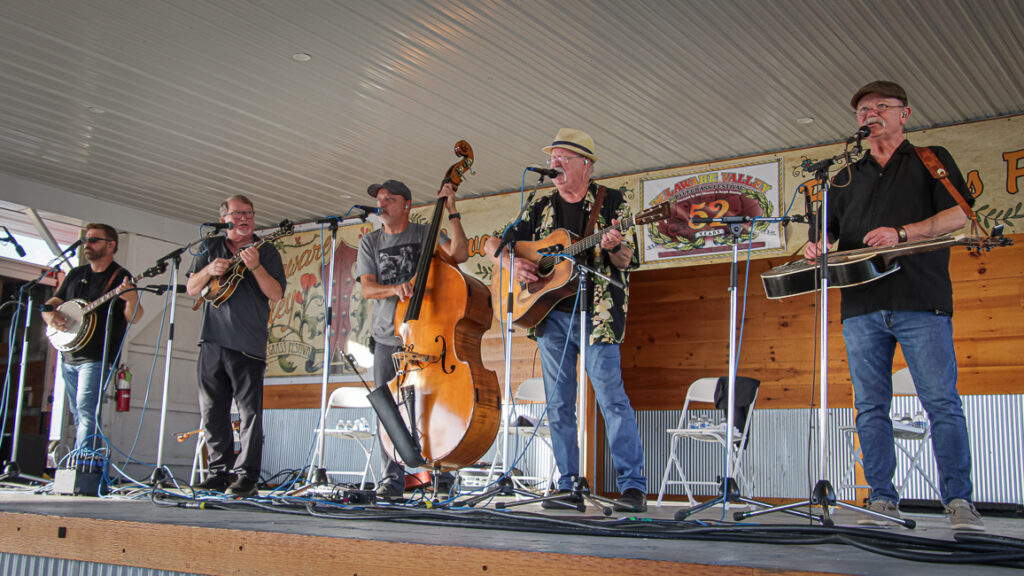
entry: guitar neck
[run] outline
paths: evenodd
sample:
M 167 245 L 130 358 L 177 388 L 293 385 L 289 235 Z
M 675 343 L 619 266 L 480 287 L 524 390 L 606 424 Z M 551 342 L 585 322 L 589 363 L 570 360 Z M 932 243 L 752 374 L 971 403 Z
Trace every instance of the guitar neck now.
M 600 230 L 566 248 L 566 253 L 575 256 L 599 244 L 604 234 L 613 229 L 623 232 L 634 225 L 635 220 L 632 216 L 616 224 Z
M 881 256 L 887 260 L 901 256 L 932 251 L 960 244 L 969 244 L 973 241 L 961 235 L 959 236 L 945 236 L 939 238 L 906 243 L 883 247 L 869 247 L 837 252 L 834 253 L 838 259 L 848 259 L 864 255 Z

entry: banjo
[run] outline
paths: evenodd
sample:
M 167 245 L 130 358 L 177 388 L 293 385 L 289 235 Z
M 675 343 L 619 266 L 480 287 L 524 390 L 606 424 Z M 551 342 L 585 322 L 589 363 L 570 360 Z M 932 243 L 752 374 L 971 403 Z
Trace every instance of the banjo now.
M 46 335 L 53 347 L 62 352 L 75 352 L 85 347 L 91 340 L 96 329 L 96 316 L 93 312 L 113 298 L 119 295 L 116 287 L 91 303 L 81 299 L 69 300 L 58 306 L 54 311 L 60 313 L 67 319 L 64 327 L 60 329 L 47 325 Z M 143 278 L 155 275 L 148 270 L 141 274 L 130 278 L 130 283 L 135 284 Z

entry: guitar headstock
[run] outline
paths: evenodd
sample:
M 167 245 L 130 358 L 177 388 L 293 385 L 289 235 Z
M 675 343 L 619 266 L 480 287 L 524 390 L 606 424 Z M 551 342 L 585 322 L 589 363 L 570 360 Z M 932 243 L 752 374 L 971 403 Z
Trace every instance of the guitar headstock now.
M 294 228 L 294 224 L 288 219 L 283 219 L 279 224 L 279 235 L 288 235 L 293 233 Z
M 1003 235 L 1004 225 L 998 225 L 993 228 L 988 238 L 983 237 L 971 238 L 966 243 L 968 251 L 978 254 L 982 251 L 989 251 L 993 248 L 998 247 L 1010 246 L 1014 243 L 1011 239 Z
M 671 202 L 664 202 L 657 205 L 639 212 L 634 219 L 637 225 L 647 224 L 666 219 L 670 216 L 671 208 Z

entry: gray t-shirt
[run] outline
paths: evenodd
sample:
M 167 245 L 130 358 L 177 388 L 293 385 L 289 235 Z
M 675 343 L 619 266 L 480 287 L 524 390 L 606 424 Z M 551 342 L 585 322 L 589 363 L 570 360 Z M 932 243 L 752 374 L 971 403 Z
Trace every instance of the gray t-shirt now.
M 266 352 L 270 308 L 268 298 L 264 295 L 252 273 L 247 270 L 230 297 L 217 308 L 207 303 L 203 304 L 202 321 L 199 343 L 212 342 L 228 349 L 235 350 L 256 358 L 265 358 Z M 270 242 L 259 247 L 260 263 L 285 290 L 287 279 L 279 252 Z M 189 275 L 200 270 L 216 258 L 233 259 L 224 237 L 216 237 L 207 242 L 208 251 L 195 257 Z
M 422 243 L 429 230 L 425 225 L 411 222 L 405 230 L 398 234 L 388 234 L 381 228 L 363 236 L 360 241 L 356 269 L 356 277 L 360 278 L 366 274 L 374 275 L 379 284 L 394 285 L 410 281 L 415 274 Z M 376 342 L 393 346 L 402 345 L 401 339 L 394 332 L 395 311 L 398 303 L 398 298 L 393 296 L 388 298 L 374 300 L 371 319 L 371 335 Z M 445 244 L 450 240 L 441 232 L 441 245 Z

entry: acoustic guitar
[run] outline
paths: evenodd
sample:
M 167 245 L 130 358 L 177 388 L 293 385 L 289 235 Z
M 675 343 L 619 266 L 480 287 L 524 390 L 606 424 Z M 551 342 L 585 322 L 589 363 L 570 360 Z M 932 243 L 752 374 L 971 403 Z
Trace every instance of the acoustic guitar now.
M 201 289 L 200 295 L 195 302 L 192 309 L 197 311 L 204 302 L 209 302 L 215 309 L 229 299 L 244 276 L 247 269 L 239 254 L 236 254 L 230 262 L 227 269 L 221 276 L 213 278 Z M 260 239 L 251 246 L 258 248 L 264 244 L 293 233 L 293 223 L 286 219 L 279 224 L 279 230 Z
M 829 253 L 828 258 L 829 287 L 848 287 L 867 283 L 889 275 L 900 269 L 897 257 L 932 251 L 958 245 L 965 245 L 971 250 L 979 251 L 1012 244 L 1009 238 L 994 234 L 991 238 L 956 236 L 945 236 L 933 239 L 905 243 L 884 247 L 870 247 Z M 802 259 L 781 265 L 761 274 L 767 298 L 777 299 L 814 292 L 819 288 L 820 262 Z
M 578 276 L 572 262 L 562 257 L 562 254 L 573 257 L 599 244 L 603 234 L 613 229 L 623 232 L 635 225 L 642 225 L 660 221 L 669 217 L 672 203 L 665 202 L 645 210 L 614 225 L 598 231 L 578 241 L 574 241 L 574 236 L 565 229 L 557 229 L 541 240 L 528 242 L 518 242 L 515 248 L 516 258 L 529 260 L 538 264 L 538 280 L 528 283 L 513 282 L 507 273 L 499 274 L 496 268 L 491 286 L 492 302 L 505 303 L 510 282 L 513 292 L 512 315 L 513 324 L 525 328 L 530 328 L 540 323 L 557 303 L 576 292 L 578 284 Z M 495 306 L 495 313 L 501 320 L 505 305 Z

